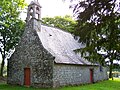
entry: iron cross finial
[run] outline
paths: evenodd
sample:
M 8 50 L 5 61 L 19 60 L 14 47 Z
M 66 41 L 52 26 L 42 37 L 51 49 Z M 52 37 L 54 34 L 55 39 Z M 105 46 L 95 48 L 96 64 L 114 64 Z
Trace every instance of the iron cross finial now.
M 33 0 L 36 1 L 38 2 L 38 0 Z

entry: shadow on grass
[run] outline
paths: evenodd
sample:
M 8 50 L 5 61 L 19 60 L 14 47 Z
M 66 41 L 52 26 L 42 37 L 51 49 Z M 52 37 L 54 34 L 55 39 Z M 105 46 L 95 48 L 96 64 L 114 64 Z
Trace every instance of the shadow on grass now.
M 0 90 L 52 90 L 50 89 L 43 89 L 30 87 L 18 86 L 14 85 L 2 84 L 0 82 Z

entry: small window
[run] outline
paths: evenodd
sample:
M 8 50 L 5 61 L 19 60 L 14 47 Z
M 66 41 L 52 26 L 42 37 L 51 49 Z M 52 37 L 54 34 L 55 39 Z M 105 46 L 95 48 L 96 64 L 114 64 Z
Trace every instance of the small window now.
M 32 9 L 34 8 L 30 7 L 29 11 L 34 10 Z
M 39 8 L 37 6 L 36 9 L 37 10 L 39 11 Z
M 100 72 L 104 71 L 103 70 L 103 67 L 102 66 L 98 67 L 100 68 Z
M 39 14 L 35 14 L 35 18 L 38 19 L 39 19 L 38 16 L 39 18 Z

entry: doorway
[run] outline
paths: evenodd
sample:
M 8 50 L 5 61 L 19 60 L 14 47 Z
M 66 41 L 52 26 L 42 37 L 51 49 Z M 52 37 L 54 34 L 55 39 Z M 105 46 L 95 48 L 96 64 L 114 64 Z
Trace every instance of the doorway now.
M 93 83 L 94 82 L 93 77 L 93 69 L 90 69 L 90 83 Z
M 30 68 L 24 68 L 24 85 L 26 86 L 30 86 L 31 82 L 30 77 Z

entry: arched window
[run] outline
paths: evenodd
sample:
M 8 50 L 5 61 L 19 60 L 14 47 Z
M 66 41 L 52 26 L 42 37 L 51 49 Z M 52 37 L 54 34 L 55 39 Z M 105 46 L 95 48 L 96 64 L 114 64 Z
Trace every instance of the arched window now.
M 32 16 L 33 10 L 32 6 L 29 10 L 31 16 Z
M 36 7 L 36 10 L 39 11 L 39 7 Z

